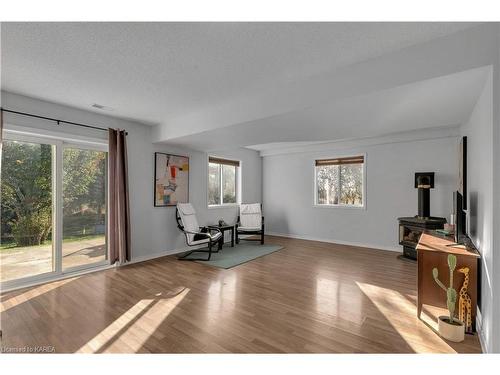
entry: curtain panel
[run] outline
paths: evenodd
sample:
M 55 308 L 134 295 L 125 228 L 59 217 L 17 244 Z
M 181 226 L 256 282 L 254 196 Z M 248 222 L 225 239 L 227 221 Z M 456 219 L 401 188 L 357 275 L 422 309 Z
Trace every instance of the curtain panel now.
M 131 260 L 131 238 L 129 197 L 126 134 L 124 130 L 109 128 L 109 162 L 108 166 L 109 182 L 109 255 L 111 265 L 118 261 L 121 264 Z

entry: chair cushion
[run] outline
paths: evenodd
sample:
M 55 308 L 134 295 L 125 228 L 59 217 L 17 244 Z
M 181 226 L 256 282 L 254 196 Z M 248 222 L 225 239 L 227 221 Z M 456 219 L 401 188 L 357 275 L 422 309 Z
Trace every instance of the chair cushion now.
M 207 238 L 206 234 L 210 234 L 208 228 L 206 227 L 202 227 L 201 229 L 200 227 L 199 233 L 195 234 L 193 238 L 193 242 L 194 241 L 202 240 Z
M 181 221 L 185 231 L 194 232 L 194 233 L 185 233 L 186 237 L 187 244 L 191 246 L 210 242 L 208 238 L 195 239 L 195 233 L 204 233 L 200 229 L 197 219 L 195 210 L 191 203 L 178 203 L 177 207 Z M 214 234 L 210 234 L 212 241 L 217 241 L 221 236 L 221 232 L 217 232 Z
M 181 218 L 185 230 L 192 232 L 199 232 L 199 227 L 196 215 L 184 215 L 180 214 Z
M 192 246 L 194 245 L 198 245 L 207 243 L 209 242 L 209 238 L 203 238 L 205 239 L 197 240 L 192 240 L 188 241 L 188 244 Z M 221 237 L 222 233 L 220 232 L 218 232 L 211 236 L 212 242 L 215 242 Z
M 200 231 L 198 222 L 196 216 L 196 212 L 193 206 L 189 203 L 178 203 L 177 206 L 178 212 L 185 230 L 191 232 L 198 232 Z M 186 233 L 186 239 L 188 244 L 191 245 L 193 240 L 194 234 Z
M 261 206 L 259 202 L 254 204 L 240 204 L 240 225 L 239 229 L 243 228 L 256 228 L 260 229 L 262 225 L 262 221 Z M 253 229 L 251 230 L 257 230 Z
M 251 204 L 241 204 L 240 207 L 240 215 L 249 214 L 261 214 L 261 207 L 260 203 L 255 203 Z
M 238 230 L 239 231 L 243 232 L 248 231 L 261 231 L 262 229 L 262 227 L 240 227 L 239 225 Z
M 182 214 L 187 215 L 193 215 L 197 213 L 191 203 L 178 203 L 177 206 L 178 209 Z

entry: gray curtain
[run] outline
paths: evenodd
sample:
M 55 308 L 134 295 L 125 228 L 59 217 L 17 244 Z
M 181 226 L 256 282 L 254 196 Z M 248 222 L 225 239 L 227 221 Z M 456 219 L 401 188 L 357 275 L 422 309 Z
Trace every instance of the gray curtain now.
M 109 128 L 109 163 L 108 167 L 109 179 L 109 198 L 110 202 L 109 207 L 109 257 L 112 265 L 116 262 L 123 263 L 130 260 L 130 237 L 131 239 L 130 227 L 128 177 L 126 135 L 125 130 L 113 129 Z

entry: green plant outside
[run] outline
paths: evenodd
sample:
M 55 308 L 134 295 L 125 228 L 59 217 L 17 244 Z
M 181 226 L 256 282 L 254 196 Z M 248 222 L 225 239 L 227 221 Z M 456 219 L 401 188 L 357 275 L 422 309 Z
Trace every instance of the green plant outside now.
M 14 247 L 36 247 L 50 242 L 52 235 L 52 168 L 53 146 L 49 145 L 5 140 L 3 144 L 1 170 L 1 231 L 0 250 L 4 251 Z M 104 232 L 105 216 L 106 153 L 93 151 L 67 148 L 63 152 L 63 241 L 79 238 L 83 240 L 93 236 L 102 236 Z

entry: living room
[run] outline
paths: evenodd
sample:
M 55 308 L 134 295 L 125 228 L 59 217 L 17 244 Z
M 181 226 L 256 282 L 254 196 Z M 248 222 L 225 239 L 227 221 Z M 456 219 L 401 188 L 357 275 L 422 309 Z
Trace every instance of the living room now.
M 498 353 L 500 349 L 500 257 L 497 250 L 500 244 L 500 172 L 495 167 L 500 155 L 500 113 L 496 104 L 500 90 L 500 27 L 498 22 L 9 22 L 1 21 L 1 181 L 2 227 L 0 247 L 2 353 L 405 353 Z

